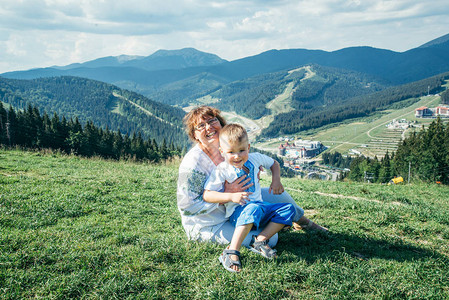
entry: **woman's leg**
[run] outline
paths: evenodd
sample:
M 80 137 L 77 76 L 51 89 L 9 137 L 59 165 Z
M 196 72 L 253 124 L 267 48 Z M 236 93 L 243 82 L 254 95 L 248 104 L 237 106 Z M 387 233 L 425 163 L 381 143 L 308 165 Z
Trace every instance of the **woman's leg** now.
M 268 192 L 269 188 L 261 188 L 261 193 L 263 201 L 271 203 L 292 203 L 296 211 L 295 217 L 294 215 L 293 220 L 293 228 L 297 230 L 301 228 L 307 230 L 314 230 L 326 232 L 328 231 L 328 229 L 317 224 L 312 221 L 304 216 L 304 211 L 294 200 L 286 191 L 280 195 L 275 195 Z
M 304 211 L 287 192 L 285 192 L 279 195 L 275 195 L 272 193 L 268 192 L 269 188 L 261 188 L 261 193 L 263 201 L 274 204 L 277 203 L 291 203 L 294 207 L 296 212 L 293 218 L 293 222 L 298 222 L 304 215 Z
M 227 220 L 215 234 L 211 240 L 213 242 L 226 245 L 230 243 L 232 239 L 234 233 L 235 227 L 228 221 Z M 249 247 L 251 240 L 252 236 L 254 235 L 258 236 L 263 229 L 264 228 L 260 228 L 256 230 L 251 230 L 247 235 L 245 239 L 243 240 L 242 245 L 246 247 Z M 272 249 L 275 247 L 278 241 L 278 234 L 276 234 L 270 238 L 269 245 Z

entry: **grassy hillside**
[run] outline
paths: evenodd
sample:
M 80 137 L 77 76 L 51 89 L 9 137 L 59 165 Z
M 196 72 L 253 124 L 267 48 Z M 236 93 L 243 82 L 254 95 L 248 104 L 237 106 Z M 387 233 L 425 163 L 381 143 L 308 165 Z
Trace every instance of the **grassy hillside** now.
M 396 150 L 401 139 L 414 131 L 419 131 L 422 126 L 426 127 L 435 119 L 415 117 L 415 109 L 422 106 L 435 107 L 441 104 L 441 97 L 433 95 L 416 98 L 412 98 L 404 100 L 398 104 L 405 107 L 399 107 L 378 112 L 368 117 L 360 118 L 343 122 L 337 125 L 333 124 L 317 129 L 309 130 L 304 132 L 298 136 L 304 139 L 317 140 L 322 142 L 331 151 L 337 151 L 344 154 L 348 153 L 350 149 L 354 149 L 369 157 L 383 157 L 387 150 L 390 154 Z M 270 139 L 272 140 L 254 143 L 256 147 L 275 153 L 280 143 L 278 139 Z M 390 129 L 385 126 L 395 120 L 400 120 L 402 119 L 412 122 L 414 126 L 405 130 L 399 129 Z M 449 120 L 443 119 L 443 122 L 448 122 Z
M 441 299 L 449 297 L 449 213 L 449 187 L 419 184 L 394 186 L 309 181 L 285 179 L 284 184 L 295 200 L 305 208 L 308 215 L 331 229 L 330 235 L 288 231 L 280 234 L 279 260 L 267 261 L 246 250 L 242 250 L 244 271 L 238 275 L 229 273 L 222 268 L 217 258 L 222 246 L 187 241 L 181 226 L 176 204 L 176 180 L 178 163 L 154 165 L 107 161 L 49 154 L 0 150 L 0 291 L 3 299 L 35 298 L 58 299 L 72 298 L 97 299 L 153 298 L 230 299 L 319 299 L 340 298 L 373 299 L 385 298 L 416 299 Z
M 419 131 L 422 126 L 428 126 L 434 119 L 415 118 L 415 109 L 422 106 L 435 107 L 439 105 L 441 100 L 439 96 L 425 96 L 419 98 L 419 100 L 411 105 L 400 109 L 390 109 L 369 118 L 363 118 L 357 121 L 318 131 L 312 132 L 308 138 L 316 140 L 320 140 L 333 151 L 338 151 L 346 154 L 349 149 L 355 149 L 359 151 L 364 155 L 372 157 L 376 155 L 382 158 L 387 150 L 391 153 L 396 150 L 398 145 L 402 138 L 414 131 Z M 405 130 L 399 129 L 390 129 L 385 126 L 394 120 L 400 120 L 402 119 L 413 122 L 416 127 L 411 127 Z

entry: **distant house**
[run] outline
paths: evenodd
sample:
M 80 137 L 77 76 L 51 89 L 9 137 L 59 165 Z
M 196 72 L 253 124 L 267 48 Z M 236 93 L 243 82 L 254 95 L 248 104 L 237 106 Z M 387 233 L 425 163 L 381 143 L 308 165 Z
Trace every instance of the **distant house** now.
M 449 107 L 443 106 L 440 106 L 436 107 L 436 114 L 441 116 L 444 117 L 449 117 Z
M 419 118 L 432 117 L 440 116 L 443 117 L 449 117 L 449 107 L 445 105 L 440 105 L 439 107 L 433 108 L 422 107 L 415 109 L 415 116 Z
M 427 107 L 423 106 L 424 107 L 420 107 L 416 109 L 415 110 L 415 117 L 419 118 L 428 117 L 434 116 L 433 115 L 433 111 L 431 110 Z

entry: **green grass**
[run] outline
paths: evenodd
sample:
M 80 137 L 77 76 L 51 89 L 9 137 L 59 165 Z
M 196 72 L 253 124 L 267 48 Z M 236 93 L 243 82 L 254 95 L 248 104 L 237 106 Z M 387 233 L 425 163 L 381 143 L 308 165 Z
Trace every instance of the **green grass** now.
M 280 233 L 279 259 L 269 262 L 246 250 L 242 250 L 243 270 L 240 275 L 224 271 L 217 258 L 223 246 L 186 241 L 176 204 L 177 162 L 157 165 L 118 162 L 12 150 L 0 150 L 0 299 L 22 299 L 33 298 L 56 299 L 76 298 L 91 299 L 150 299 L 154 298 L 229 299 L 440 299 L 449 298 L 449 186 L 417 184 L 399 186 L 283 179 L 283 183 L 295 200 L 303 206 L 309 216 L 330 228 L 330 235 L 290 231 Z

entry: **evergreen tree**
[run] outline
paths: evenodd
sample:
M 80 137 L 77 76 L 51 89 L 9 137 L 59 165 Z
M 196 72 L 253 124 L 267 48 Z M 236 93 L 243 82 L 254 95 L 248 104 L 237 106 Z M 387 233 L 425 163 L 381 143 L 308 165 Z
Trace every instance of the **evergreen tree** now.
M 3 104 L 0 100 L 0 144 L 7 144 L 7 134 L 6 130 L 7 116 L 7 111 L 4 109 Z
M 52 138 L 53 140 L 51 129 L 51 121 L 48 115 L 49 114 L 44 113 L 42 117 L 41 126 L 38 126 L 37 135 L 37 141 L 36 143 L 38 148 L 42 149 L 43 148 L 53 148 L 52 145 Z
M 381 166 L 379 171 L 379 175 L 378 182 L 382 183 L 386 183 L 387 182 L 392 178 L 391 167 L 391 163 L 389 154 L 387 149 L 387 151 L 385 155 L 381 161 Z
M 364 175 L 364 170 L 361 169 L 361 163 L 363 160 L 363 158 L 361 157 L 356 157 L 356 158 L 352 160 L 350 167 L 350 172 L 348 176 L 349 178 L 350 179 L 354 181 L 360 181 L 363 179 Z
M 170 153 L 168 148 L 167 145 L 166 139 L 164 138 L 163 142 L 159 150 L 159 151 L 161 158 L 165 160 L 166 159 L 169 157 L 169 153 Z
M 123 137 L 119 129 L 118 132 L 114 134 L 113 139 L 113 148 L 114 158 L 116 159 L 120 159 L 122 156 L 123 158 L 124 146 L 124 142 Z
M 83 132 L 83 130 L 78 118 L 76 116 L 75 121 L 71 120 L 68 124 L 69 130 L 69 136 L 66 141 L 67 144 L 70 150 L 69 153 L 79 154 L 83 154 L 87 151 L 85 150 L 87 143 L 87 139 Z
M 9 146 L 13 146 L 16 145 L 16 130 L 18 130 L 19 123 L 17 117 L 17 115 L 12 106 L 10 106 L 7 117 L 7 121 L 6 128 L 7 138 Z
M 370 164 L 369 164 L 367 172 L 369 172 L 371 178 L 372 177 L 369 182 L 378 182 L 379 176 L 380 167 L 381 167 L 378 159 L 376 155 L 374 158 L 375 159 L 370 160 Z

